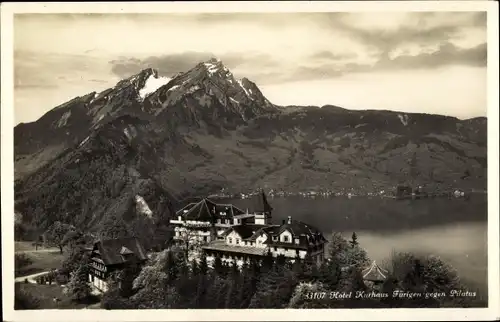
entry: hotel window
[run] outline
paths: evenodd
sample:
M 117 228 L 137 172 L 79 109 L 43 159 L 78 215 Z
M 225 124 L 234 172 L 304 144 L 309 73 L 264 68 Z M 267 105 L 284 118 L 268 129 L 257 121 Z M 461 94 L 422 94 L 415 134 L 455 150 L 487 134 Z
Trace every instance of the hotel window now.
M 277 241 L 278 240 L 278 236 L 273 236 L 272 239 L 273 241 Z
M 274 251 L 276 252 L 277 251 L 277 247 L 274 247 Z
M 240 239 L 236 239 L 236 244 L 240 244 Z
M 297 248 L 296 252 L 296 255 L 299 256 L 299 250 Z
M 295 238 L 295 244 L 299 244 L 299 238 Z
M 232 244 L 230 243 L 232 243 L 232 238 L 228 238 L 228 243 Z
M 289 239 L 287 235 L 284 235 L 283 238 L 284 243 L 285 242 L 289 242 Z

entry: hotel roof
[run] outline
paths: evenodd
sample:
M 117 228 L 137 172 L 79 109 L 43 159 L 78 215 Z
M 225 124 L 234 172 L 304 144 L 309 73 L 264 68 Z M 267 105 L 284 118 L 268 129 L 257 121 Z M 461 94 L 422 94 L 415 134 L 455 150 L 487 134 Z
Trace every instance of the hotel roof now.
M 242 210 L 230 204 L 220 204 L 213 201 L 207 198 L 205 198 L 200 201 L 196 203 L 191 203 L 176 212 L 178 216 L 182 216 L 185 220 L 200 221 L 209 222 L 213 222 L 218 219 L 224 219 L 228 218 L 230 219 L 236 216 L 239 216 L 245 214 Z

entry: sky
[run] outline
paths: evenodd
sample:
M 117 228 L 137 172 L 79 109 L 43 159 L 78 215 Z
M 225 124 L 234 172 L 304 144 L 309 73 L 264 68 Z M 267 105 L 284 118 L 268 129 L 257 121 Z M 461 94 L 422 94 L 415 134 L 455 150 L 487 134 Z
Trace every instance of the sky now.
M 256 13 L 64 14 L 17 14 L 14 19 L 14 84 L 15 122 L 32 122 L 54 107 L 74 97 L 112 87 L 120 80 L 149 67 L 158 69 L 161 76 L 168 76 L 187 71 L 201 61 L 217 57 L 239 78 L 246 77 L 255 82 L 270 101 L 279 105 L 336 105 L 351 109 L 378 109 L 449 115 L 462 119 L 486 115 L 486 89 L 487 85 L 486 58 L 487 45 L 486 12 L 374 12 L 320 13 Z

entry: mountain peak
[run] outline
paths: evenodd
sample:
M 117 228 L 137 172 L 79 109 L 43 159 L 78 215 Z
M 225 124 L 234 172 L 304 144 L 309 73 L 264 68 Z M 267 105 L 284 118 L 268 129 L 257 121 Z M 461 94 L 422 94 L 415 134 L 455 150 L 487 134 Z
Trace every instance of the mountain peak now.
M 148 77 L 152 75 L 156 78 L 158 77 L 158 70 L 150 67 L 150 68 L 143 69 L 138 75 L 139 75 L 143 76 Z
M 206 69 L 210 76 L 212 76 L 217 73 L 219 73 L 223 74 L 227 76 L 232 74 L 227 67 L 225 67 L 221 60 L 217 58 L 212 58 L 200 64 Z
M 213 57 L 211 58 L 204 63 L 218 64 L 223 62 L 219 59 L 220 58 L 215 57 Z

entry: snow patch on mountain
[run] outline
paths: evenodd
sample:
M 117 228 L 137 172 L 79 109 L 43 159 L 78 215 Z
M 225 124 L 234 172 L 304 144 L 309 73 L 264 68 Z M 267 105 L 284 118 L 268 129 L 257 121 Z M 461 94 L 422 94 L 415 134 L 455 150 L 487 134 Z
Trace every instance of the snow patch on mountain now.
M 167 84 L 170 80 L 170 78 L 166 77 L 155 77 L 154 75 L 150 75 L 146 81 L 145 84 L 143 88 L 139 90 L 139 95 L 142 100 L 148 95 L 154 92 L 160 88 L 161 87 Z
M 167 90 L 170 91 L 171 91 L 176 89 L 180 87 L 179 85 L 176 85 L 172 86 L 172 87 Z
M 146 202 L 142 196 L 138 195 L 135 196 L 136 209 L 137 213 L 143 215 L 147 216 L 148 218 L 152 218 L 153 213 Z
M 207 70 L 211 76 L 218 71 L 219 67 L 215 64 L 207 62 L 205 62 L 204 65 L 207 69 Z
M 68 120 L 71 115 L 71 111 L 66 111 L 58 121 L 57 126 L 59 128 L 65 126 L 67 124 Z
M 405 114 L 405 115 L 398 114 L 398 117 L 403 125 L 406 126 L 408 125 L 408 119 L 409 119 L 408 115 Z
M 250 94 L 246 88 L 244 86 L 241 81 L 242 80 L 239 80 L 237 81 L 240 86 L 244 91 L 247 96 L 250 96 Z

